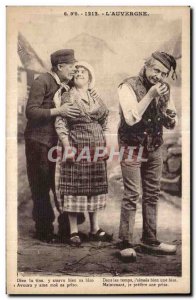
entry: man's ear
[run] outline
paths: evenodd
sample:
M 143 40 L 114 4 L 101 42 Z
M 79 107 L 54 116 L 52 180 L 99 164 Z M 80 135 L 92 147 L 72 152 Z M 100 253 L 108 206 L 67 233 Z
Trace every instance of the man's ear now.
M 57 65 L 57 70 L 60 71 L 61 71 L 62 67 L 62 65 L 60 64 Z

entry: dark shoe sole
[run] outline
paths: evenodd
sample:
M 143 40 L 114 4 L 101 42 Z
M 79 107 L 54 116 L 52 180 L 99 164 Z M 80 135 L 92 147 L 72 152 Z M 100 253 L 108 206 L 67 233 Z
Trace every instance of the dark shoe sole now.
M 107 242 L 111 242 L 113 239 L 113 233 L 112 235 L 106 234 L 102 236 L 98 236 L 91 234 L 89 234 L 89 240 L 92 241 L 96 241 Z

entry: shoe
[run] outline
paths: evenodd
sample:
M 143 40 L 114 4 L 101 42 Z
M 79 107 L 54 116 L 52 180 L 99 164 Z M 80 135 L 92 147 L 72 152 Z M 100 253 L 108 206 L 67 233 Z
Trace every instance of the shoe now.
M 62 243 L 66 243 L 70 236 L 70 226 L 69 221 L 68 214 L 67 212 L 63 212 L 63 213 L 59 215 L 58 220 L 58 225 L 59 223 L 58 229 L 58 233 L 59 239 L 60 239 Z M 85 219 L 85 217 L 84 213 L 77 213 L 77 223 L 78 225 L 84 223 Z
M 91 241 L 95 241 L 110 242 L 113 240 L 113 234 L 111 235 L 107 233 L 100 228 L 95 234 L 91 233 L 89 233 L 89 238 Z
M 133 248 L 133 246 L 128 240 L 124 240 L 119 242 L 116 244 L 116 247 L 121 250 L 123 250 L 129 248 Z
M 163 243 L 158 241 L 152 242 L 154 243 L 150 243 L 142 241 L 141 240 L 140 246 L 141 244 L 141 247 L 149 251 L 154 252 L 158 254 L 169 255 L 175 254 L 177 249 L 176 245 L 174 245 Z
M 81 241 L 78 233 L 74 232 L 76 233 L 72 233 L 70 236 L 69 241 L 68 241 L 71 246 L 79 247 L 81 245 Z
M 124 262 L 132 262 L 136 261 L 136 257 L 137 257 L 135 250 L 132 248 L 128 248 L 121 250 L 119 253 L 120 259 Z
M 58 237 L 53 233 L 46 233 L 36 232 L 34 236 L 34 238 L 40 240 L 40 241 L 52 244 L 53 243 L 58 243 L 59 241 Z
M 89 238 L 88 239 L 88 234 L 84 233 L 85 232 L 78 231 L 78 234 L 82 242 L 88 242 Z

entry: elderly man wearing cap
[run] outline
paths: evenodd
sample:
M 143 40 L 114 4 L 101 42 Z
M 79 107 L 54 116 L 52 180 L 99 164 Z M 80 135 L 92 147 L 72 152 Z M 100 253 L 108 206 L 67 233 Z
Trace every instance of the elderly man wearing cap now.
M 79 113 L 79 109 L 68 103 L 67 103 L 58 108 L 55 107 L 54 98 L 60 98 L 62 93 L 69 89 L 68 83 L 73 77 L 75 69 L 74 62 L 75 64 L 74 51 L 71 49 L 64 49 L 55 52 L 51 56 L 51 60 L 52 68 L 51 72 L 43 74 L 36 78 L 32 85 L 29 96 L 26 109 L 26 116 L 28 120 L 25 132 L 25 140 L 28 178 L 32 194 L 33 204 L 33 218 L 35 222 L 36 236 L 39 240 L 50 242 L 54 239 L 53 230 L 54 212 L 51 205 L 49 193 L 51 189 L 55 195 L 54 184 L 54 179 L 55 163 L 48 160 L 48 152 L 50 148 L 56 145 L 58 138 L 55 129 L 54 124 L 56 116 L 69 117 L 76 118 Z
M 142 246 L 149 251 L 154 251 L 164 254 L 174 254 L 176 251 L 176 246 L 163 243 L 157 240 L 157 203 L 159 198 L 160 186 L 160 180 L 162 172 L 162 154 L 161 146 L 163 142 L 162 133 L 163 135 L 163 126 L 169 129 L 174 129 L 176 122 L 176 114 L 174 104 L 171 98 L 169 84 L 164 81 L 169 75 L 172 69 L 172 77 L 174 80 L 176 65 L 174 57 L 164 52 L 156 51 L 146 61 L 138 76 L 128 78 L 121 83 L 118 89 L 120 105 L 120 112 L 121 120 L 118 131 L 119 141 L 120 147 L 127 149 L 134 148 L 134 155 L 135 159 L 129 160 L 126 155 L 121 164 L 124 186 L 124 195 L 122 200 L 119 235 L 121 241 L 120 245 L 121 249 L 126 249 L 127 256 L 127 248 L 132 248 L 136 209 L 136 204 L 139 199 L 140 191 L 140 181 L 141 179 L 143 192 L 142 199 L 143 229 L 141 243 Z M 143 147 L 143 152 L 145 160 L 138 160 L 137 154 L 141 146 Z M 133 248 L 129 253 L 133 254 Z

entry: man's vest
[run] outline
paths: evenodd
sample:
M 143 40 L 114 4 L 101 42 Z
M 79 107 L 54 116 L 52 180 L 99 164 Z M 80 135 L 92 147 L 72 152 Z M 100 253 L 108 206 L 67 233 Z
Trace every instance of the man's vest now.
M 148 151 L 153 151 L 159 147 L 164 142 L 162 137 L 163 133 L 163 129 L 164 117 L 163 112 L 169 99 L 169 93 L 166 95 L 157 97 L 157 98 L 152 100 L 143 115 L 141 120 L 137 123 L 131 126 L 126 123 L 121 107 L 120 108 L 120 123 L 118 131 L 119 139 L 119 144 L 125 146 L 139 146 L 141 145 L 147 148 Z M 146 78 L 144 68 L 137 77 L 131 77 L 123 81 L 121 84 L 126 84 L 127 86 L 132 88 L 135 93 L 138 102 L 140 102 L 147 93 L 151 86 Z

